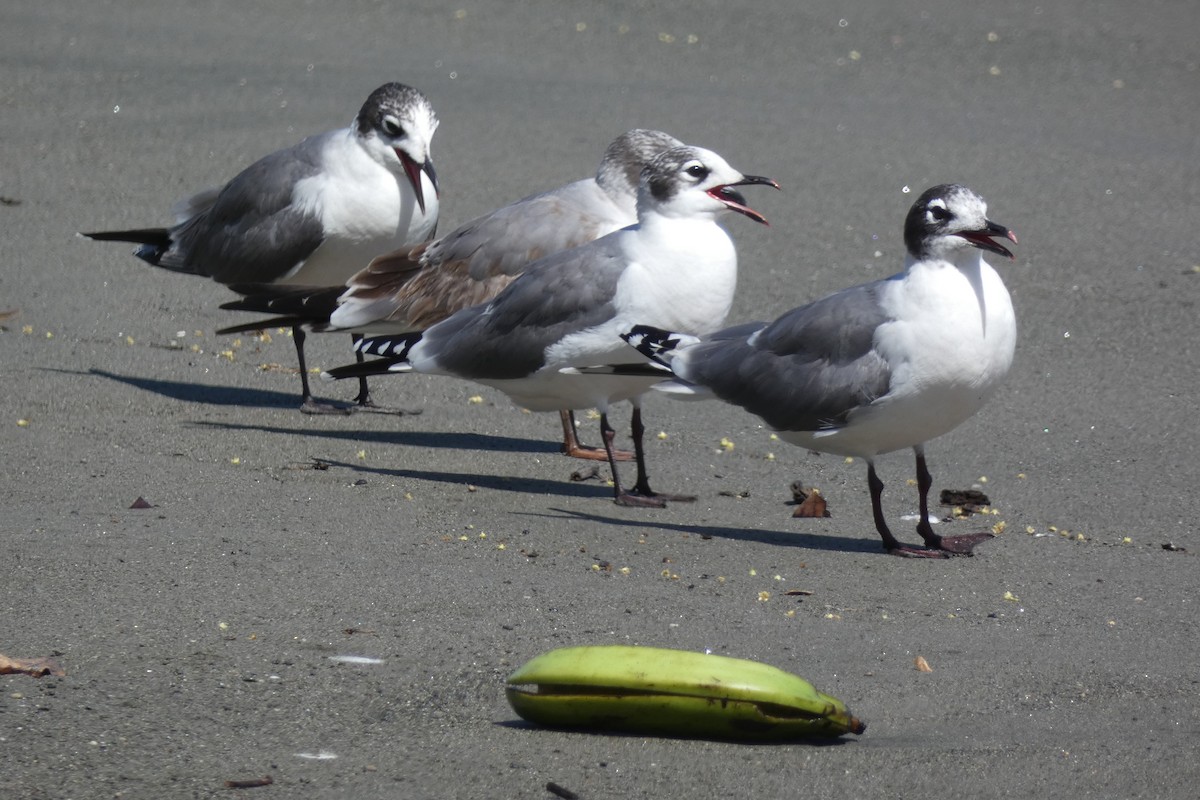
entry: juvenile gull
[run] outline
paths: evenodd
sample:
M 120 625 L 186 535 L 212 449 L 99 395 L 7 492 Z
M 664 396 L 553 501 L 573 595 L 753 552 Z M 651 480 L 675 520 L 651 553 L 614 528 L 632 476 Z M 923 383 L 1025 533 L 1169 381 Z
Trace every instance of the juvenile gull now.
M 396 82 L 377 88 L 366 100 L 350 127 L 317 135 L 261 158 L 220 188 L 204 191 L 177 204 L 173 211 L 176 221 L 172 227 L 87 233 L 93 240 L 138 242 L 133 254 L 155 266 L 177 272 L 208 277 L 237 290 L 244 285 L 315 287 L 341 285 L 375 255 L 427 240 L 435 233 L 438 216 L 438 186 L 429 146 L 439 122 L 427 98 L 418 90 Z M 304 354 L 305 330 L 297 324 L 293 328 L 302 384 L 303 410 L 311 412 L 338 410 L 315 401 L 310 391 Z M 364 381 L 357 399 L 361 406 L 371 403 Z
M 273 319 L 226 328 L 222 332 L 253 329 L 276 324 L 303 324 L 314 330 L 382 334 L 421 331 L 461 310 L 491 300 L 536 260 L 580 245 L 637 222 L 637 188 L 642 170 L 656 154 L 683 143 L 660 131 L 633 129 L 621 135 L 608 146 L 594 176 L 522 199 L 468 222 L 436 240 L 380 256 L 342 285 L 323 290 L 286 292 L 270 286 L 221 307 L 284 315 Z M 606 459 L 603 449 L 582 446 L 578 441 L 571 413 L 563 410 L 563 453 L 575 457 Z
M 615 358 L 639 358 L 618 336 L 637 321 L 652 320 L 658 325 L 699 335 L 716 330 L 727 315 L 736 286 L 737 262 L 733 242 L 716 219 L 731 209 L 765 224 L 766 220 L 731 187 L 750 184 L 778 185 L 771 179 L 740 174 L 715 153 L 698 147 L 678 146 L 658 154 L 641 173 L 637 202 L 637 224 L 537 262 L 490 302 L 465 309 L 422 332 L 364 340 L 360 348 L 383 359 L 329 371 L 332 377 L 350 377 L 364 372 L 410 371 L 450 375 L 494 386 L 523 407 L 536 411 L 595 407 L 600 411 L 601 432 L 613 474 L 615 501 L 621 505 L 662 507 L 668 498 L 650 489 L 645 464 L 639 396 L 659 377 L 565 374 L 562 369 L 610 362 Z M 633 400 L 632 429 L 638 475 L 632 491 L 623 490 L 612 453 L 614 432 L 607 418 L 611 403 Z
M 865 459 L 875 524 L 887 552 L 924 558 L 969 553 L 991 533 L 945 536 L 935 534 L 929 521 L 928 495 L 932 482 L 924 457 L 924 443 L 951 430 L 977 412 L 999 387 L 1013 360 L 1017 328 L 1009 295 L 997 272 L 982 258 L 982 250 L 1012 258 L 1012 253 L 992 237 L 1017 240 L 1010 230 L 988 219 L 983 198 L 961 185 L 938 185 L 921 194 L 907 215 L 904 232 L 908 253 L 904 272 L 889 278 L 850 288 L 790 311 L 769 324 L 757 323 L 699 338 L 652 326 L 634 326 L 623 338 L 676 376 L 654 388 L 686 395 L 710 394 L 762 417 L 785 441 L 814 450 Z M 876 456 L 910 446 L 914 450 L 920 503 L 919 532 L 927 548 L 901 544 L 888 529 L 881 506 L 882 488 L 874 466 Z

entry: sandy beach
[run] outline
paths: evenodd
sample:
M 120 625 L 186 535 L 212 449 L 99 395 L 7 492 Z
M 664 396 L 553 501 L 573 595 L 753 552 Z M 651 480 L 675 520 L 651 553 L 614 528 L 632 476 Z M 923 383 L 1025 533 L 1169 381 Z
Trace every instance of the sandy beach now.
M 1185 3 L 960 4 L 700 2 L 673 8 L 623 2 L 127 3 L 4 4 L 0 133 L 0 365 L 4 559 L 0 560 L 0 655 L 55 658 L 65 676 L 0 675 L 0 798 L 551 798 L 550 782 L 582 798 L 1193 798 L 1200 775 L 1200 667 L 1196 435 L 1200 187 L 1198 11 Z M 943 522 L 940 531 L 1000 530 L 970 558 L 930 561 L 887 557 L 873 528 L 864 464 L 787 446 L 748 413 L 722 404 L 647 400 L 650 469 L 656 488 L 694 493 L 699 501 L 651 511 L 614 506 L 607 472 L 559 455 L 557 416 L 524 412 L 493 389 L 445 378 L 403 375 L 373 383 L 380 402 L 412 413 L 310 417 L 298 412 L 295 354 L 287 331 L 219 337 L 214 331 L 249 319 L 218 307 L 235 296 L 217 283 L 149 268 L 122 246 L 80 239 L 76 232 L 167 225 L 171 204 L 310 134 L 347 125 L 370 90 L 393 79 L 421 88 L 441 117 L 432 150 L 442 188 L 441 232 L 520 197 L 593 174 L 606 143 L 630 127 L 659 128 L 783 186 L 744 191 L 770 228 L 731 214 L 741 277 L 729 323 L 760 319 L 902 268 L 904 213 L 926 186 L 959 181 L 987 198 L 990 217 L 1017 232 L 1014 261 L 992 259 L 1012 294 L 1020 331 L 1015 364 L 1003 389 L 978 416 L 927 446 L 935 490 L 981 488 L 994 513 Z M 713 651 L 783 667 L 847 702 L 869 727 L 832 745 L 776 745 L 548 731 L 521 722 L 504 699 L 504 679 L 523 662 L 551 648 L 608 642 Z M 888 521 L 910 542 L 917 499 L 910 453 L 880 458 Z M 324 369 L 353 360 L 346 335 L 312 335 L 309 359 Z M 819 487 L 832 517 L 793 519 L 790 484 Z M 354 386 L 316 382 L 320 396 L 349 403 Z M 228 790 L 224 782 L 271 776 L 269 787 Z M 598 422 L 581 413 L 583 439 L 598 442 Z M 627 445 L 628 407 L 613 415 Z

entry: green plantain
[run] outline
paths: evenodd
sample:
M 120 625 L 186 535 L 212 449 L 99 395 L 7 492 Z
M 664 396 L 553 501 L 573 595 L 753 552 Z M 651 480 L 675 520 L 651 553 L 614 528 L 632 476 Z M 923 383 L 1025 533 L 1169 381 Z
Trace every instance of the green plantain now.
M 529 661 L 508 678 L 507 697 L 514 710 L 525 720 L 553 727 L 591 729 L 632 733 L 763 741 L 862 734 L 866 727 L 836 698 L 819 692 L 806 680 L 771 666 L 747 660 L 680 650 L 646 647 L 613 645 L 564 648 L 550 651 Z

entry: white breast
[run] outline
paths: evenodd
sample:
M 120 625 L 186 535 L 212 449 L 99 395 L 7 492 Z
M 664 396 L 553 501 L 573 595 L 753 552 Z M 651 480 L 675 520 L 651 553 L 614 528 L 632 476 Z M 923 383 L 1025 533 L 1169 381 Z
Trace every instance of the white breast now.
M 425 172 L 421 173 L 426 208 L 423 215 L 411 186 L 402 171 L 397 174 L 385 168 L 367 154 L 352 136 L 330 138 L 323 154 L 322 172 L 297 182 L 293 195 L 293 203 L 320 218 L 326 237 L 324 243 L 304 262 L 279 282 L 306 286 L 333 286 L 342 284 L 377 256 L 407 244 L 415 244 L 428 238 L 435 228 L 439 209 L 437 194 Z
M 965 268 L 942 262 L 914 267 L 905 278 L 888 284 L 880 300 L 893 319 L 876 330 L 875 345 L 892 369 L 889 393 L 850 414 L 848 426 L 835 431 L 780 434 L 782 438 L 799 445 L 839 454 L 867 457 L 917 445 L 946 433 L 974 415 L 996 391 L 1012 365 L 1016 338 L 1015 318 L 1009 294 L 995 271 L 978 257 Z

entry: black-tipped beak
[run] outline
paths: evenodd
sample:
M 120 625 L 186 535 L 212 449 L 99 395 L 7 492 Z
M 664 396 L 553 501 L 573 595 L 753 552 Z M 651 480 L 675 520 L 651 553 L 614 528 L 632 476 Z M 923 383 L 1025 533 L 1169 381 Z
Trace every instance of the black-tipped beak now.
M 780 189 L 778 183 L 772 179 L 760 176 L 744 175 L 741 180 L 728 184 L 717 186 L 708 190 L 708 194 L 725 205 L 732 210 L 742 214 L 764 225 L 769 225 L 768 220 L 761 214 L 748 206 L 744 197 L 731 187 L 746 185 L 765 185 Z
M 766 185 L 780 190 L 781 188 L 775 180 L 763 176 L 749 175 L 744 175 L 742 180 L 736 182 L 728 185 Z
M 401 162 L 405 172 L 411 183 L 420 209 L 423 215 L 426 209 L 421 178 L 421 171 L 426 172 L 437 196 L 441 196 L 432 160 L 427 157 L 423 164 L 419 164 L 400 148 L 393 148 Z
M 1012 260 L 1014 257 L 1013 253 L 1007 248 L 997 242 L 993 241 L 992 237 L 1001 237 L 1009 239 L 1015 244 L 1018 240 L 1013 232 L 1000 224 L 988 220 L 983 230 L 961 232 L 956 235 L 965 239 L 975 247 L 1005 256 Z

